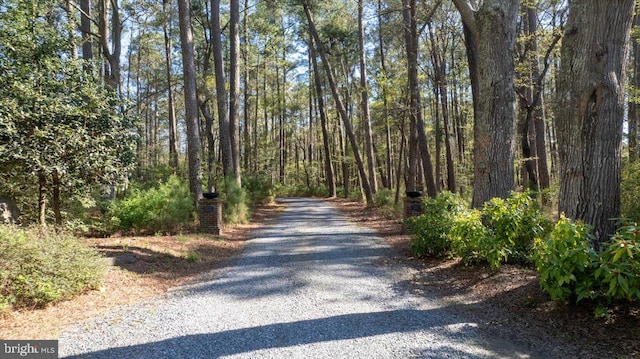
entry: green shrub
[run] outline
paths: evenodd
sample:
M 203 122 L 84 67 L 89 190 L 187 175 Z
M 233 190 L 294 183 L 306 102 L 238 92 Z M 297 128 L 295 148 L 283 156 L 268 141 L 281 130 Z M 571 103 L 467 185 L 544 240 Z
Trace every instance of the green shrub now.
M 461 213 L 454 218 L 450 234 L 452 254 L 462 259 L 465 264 L 475 263 L 483 261 L 487 261 L 493 269 L 497 269 L 505 256 L 504 248 L 499 247 L 491 230 L 482 223 L 482 212 L 476 208 L 471 210 Z
M 531 196 L 530 192 L 512 192 L 507 199 L 494 198 L 485 204 L 483 208 L 483 222 L 492 232 L 495 243 L 491 245 L 491 251 L 495 250 L 500 253 L 499 257 L 505 262 L 518 263 L 529 262 L 529 258 L 535 238 L 544 238 L 550 226 L 550 222 L 542 213 L 536 200 Z M 488 255 L 495 256 L 494 252 Z
M 254 174 L 252 175 L 247 175 L 242 177 L 242 185 L 249 197 L 249 199 L 252 205 L 262 204 L 272 202 L 275 196 L 275 191 L 270 176 L 259 174 Z
M 560 219 L 547 239 L 538 239 L 535 244 L 534 259 L 540 278 L 540 286 L 542 290 L 549 293 L 553 300 L 563 300 L 569 297 L 574 297 L 578 300 L 586 298 L 594 298 L 597 294 L 594 290 L 595 284 L 593 278 L 594 266 L 597 266 L 598 257 L 592 246 L 592 235 L 589 227 L 581 222 L 573 222 L 562 215 Z
M 393 206 L 394 200 L 394 195 L 395 197 L 394 191 L 387 188 L 381 188 L 383 189 L 379 189 L 377 193 L 375 194 L 374 203 L 376 207 L 386 207 Z
M 621 189 L 621 209 L 623 217 L 628 218 L 636 222 L 640 221 L 640 161 L 638 162 L 630 163 L 623 167 Z
M 234 179 L 229 178 L 224 181 L 222 193 L 223 207 L 223 218 L 225 223 L 247 223 L 249 216 L 249 206 L 247 193 L 244 189 L 240 187 Z
M 529 261 L 534 239 L 545 236 L 551 224 L 540 210 L 536 201 L 527 192 L 521 193 L 514 192 L 506 199 L 495 198 L 486 203 L 481 210 L 474 210 L 460 213 L 454 217 L 450 235 L 452 254 L 461 258 L 466 264 L 486 261 L 492 269 L 497 270 L 503 262 L 522 263 Z
M 105 263 L 94 249 L 84 246 L 74 237 L 70 235 L 42 229 L 20 229 L 14 226 L 2 225 L 0 229 L 0 309 L 12 306 L 16 308 L 25 307 L 41 307 L 49 303 L 66 299 L 90 289 L 98 288 L 104 275 Z
M 414 235 L 410 243 L 410 248 L 413 253 L 418 256 L 431 255 L 445 255 L 450 249 L 450 243 L 449 234 L 454 224 L 454 219 L 461 213 L 465 212 L 467 208 L 467 204 L 460 196 L 448 192 L 444 192 L 434 199 L 426 198 L 423 202 L 423 214 L 419 216 L 407 219 L 408 228 Z
M 187 183 L 174 176 L 170 176 L 168 180 L 155 187 L 144 190 L 134 189 L 123 199 L 115 201 L 109 207 L 110 217 L 114 226 L 119 229 L 126 231 L 134 230 L 153 233 L 160 232 L 173 232 L 179 230 L 184 225 L 193 220 L 194 207 L 192 198 Z
M 618 232 L 606 246 L 600 257 L 600 266 L 595 272 L 595 278 L 601 288 L 603 296 L 609 300 L 616 300 L 625 299 L 631 301 L 640 299 L 640 256 L 639 242 L 640 238 L 639 230 L 636 225 L 629 225 L 621 228 Z

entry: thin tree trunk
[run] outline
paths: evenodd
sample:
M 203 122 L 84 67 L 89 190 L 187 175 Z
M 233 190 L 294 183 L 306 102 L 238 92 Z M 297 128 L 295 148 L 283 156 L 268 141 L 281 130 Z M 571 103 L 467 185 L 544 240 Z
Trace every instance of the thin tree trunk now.
M 163 9 L 167 20 L 163 22 L 163 27 L 165 51 L 166 77 L 168 90 L 168 110 L 169 132 L 169 165 L 176 171 L 178 167 L 178 152 L 177 129 L 177 122 L 175 114 L 175 110 L 172 73 L 172 47 L 171 34 L 172 30 L 171 21 L 173 11 L 171 6 L 169 0 L 163 0 Z
M 433 167 L 425 127 L 422 111 L 420 88 L 418 81 L 418 66 L 417 62 L 418 46 L 418 37 L 416 23 L 416 0 L 403 0 L 404 9 L 403 12 L 405 40 L 407 52 L 407 58 L 410 105 L 409 110 L 412 126 L 416 131 L 422 162 L 424 180 L 426 185 L 427 193 L 432 199 L 438 194 L 433 172 Z
M 242 50 L 241 52 L 243 60 L 244 69 L 243 74 L 243 101 L 244 99 L 243 114 L 244 160 L 244 169 L 249 171 L 251 164 L 252 144 L 251 140 L 252 124 L 250 120 L 251 106 L 251 93 L 249 73 L 249 53 L 247 14 L 247 10 L 249 6 L 249 1 L 245 0 L 244 2 L 243 21 L 242 19 L 243 27 Z
M 232 154 L 233 172 L 236 182 L 240 187 L 241 183 L 241 165 L 240 152 L 239 117 L 240 87 L 240 67 L 239 50 L 240 46 L 239 27 L 239 0 L 230 0 L 230 56 L 229 60 L 230 66 L 230 77 L 229 81 L 230 103 L 229 110 L 230 138 Z
M 638 136 L 640 129 L 639 113 L 640 99 L 640 37 L 635 33 L 632 39 L 632 68 L 630 72 L 631 88 L 628 106 L 628 119 L 629 157 L 631 162 L 637 161 L 639 152 L 638 149 Z M 634 27 L 640 26 L 640 12 L 634 16 Z
M 216 94 L 219 122 L 220 144 L 222 156 L 223 173 L 225 177 L 231 176 L 235 177 L 233 172 L 234 168 L 231 137 L 231 126 L 229 117 L 228 100 L 228 96 L 226 88 L 226 81 L 224 69 L 223 50 L 221 37 L 220 14 L 220 0 L 211 0 L 210 43 L 213 48 L 214 66 L 216 89 Z
M 325 70 L 338 112 L 342 120 L 348 138 L 350 142 L 360 177 L 367 204 L 372 206 L 373 202 L 373 196 L 370 184 L 358 146 L 351 122 L 338 92 L 330 62 L 329 62 L 323 45 L 320 40 L 319 36 L 314 24 L 309 6 L 303 2 L 303 6 L 308 22 L 309 29 L 316 42 L 319 53 L 324 66 Z
M 398 153 L 398 163 L 396 173 L 396 186 L 394 202 L 395 205 L 398 205 L 400 198 L 400 191 L 402 180 L 402 176 L 404 172 L 402 169 L 406 164 L 404 157 L 404 151 L 406 139 L 404 128 L 405 126 L 405 119 L 403 115 L 400 126 L 402 130 L 400 131 L 401 135 L 399 148 Z
M 196 83 L 196 75 L 193 38 L 191 28 L 190 7 L 190 0 L 178 0 L 178 5 L 183 66 L 185 109 L 185 120 L 187 128 L 187 153 L 189 169 L 189 176 L 190 190 L 194 200 L 196 207 L 202 195 L 201 181 L 202 183 L 200 151 L 201 145 L 199 129 L 198 106 Z
M 432 44 L 432 54 L 438 96 L 440 101 L 444 132 L 445 152 L 447 175 L 447 189 L 451 192 L 455 192 L 456 188 L 455 169 L 454 165 L 451 141 L 449 108 L 448 89 L 446 71 L 446 64 L 443 51 L 439 47 L 437 43 L 431 26 L 428 26 L 430 39 Z
M 391 135 L 388 96 L 387 75 L 386 56 L 384 46 L 385 45 L 382 33 L 382 25 L 383 21 L 382 16 L 382 0 L 377 1 L 378 9 L 377 13 L 378 21 L 378 43 L 380 59 L 380 65 L 384 82 L 381 87 L 383 101 L 386 147 L 386 177 L 389 179 L 386 185 L 388 189 L 392 189 L 393 185 L 393 178 L 392 147 L 392 142 Z
M 360 68 L 360 83 L 361 103 L 362 119 L 365 131 L 365 150 L 367 161 L 371 191 L 374 195 L 378 190 L 378 186 L 376 174 L 376 166 L 374 152 L 373 137 L 369 109 L 369 93 L 367 79 L 365 39 L 363 19 L 363 0 L 358 0 L 358 30 L 359 46 Z
M 41 227 L 46 227 L 46 217 L 47 195 L 47 185 L 46 176 L 44 171 L 39 171 L 38 174 L 39 193 L 38 197 L 39 219 L 39 223 Z
M 120 86 L 120 61 L 122 33 L 122 25 L 120 19 L 118 0 L 100 0 L 100 16 L 98 21 L 99 35 L 99 40 L 103 55 L 107 61 L 105 72 L 105 82 L 108 87 L 114 90 L 118 91 Z
M 63 225 L 61 209 L 61 200 L 60 195 L 61 183 L 59 174 L 58 170 L 54 169 L 52 176 L 52 208 L 54 213 L 55 223 L 56 227 L 60 227 Z
M 205 119 L 205 135 L 207 142 L 207 185 L 208 191 L 214 191 L 215 183 L 215 157 L 217 150 L 215 143 L 213 124 L 215 120 L 213 115 L 211 113 L 208 102 L 200 102 L 200 110 Z
M 313 70 L 315 89 L 317 96 L 318 110 L 320 117 L 323 141 L 324 163 L 325 175 L 329 192 L 329 197 L 335 197 L 337 194 L 333 165 L 331 159 L 331 152 L 329 140 L 328 126 L 320 75 L 317 62 L 317 55 L 313 37 L 311 37 L 309 47 L 311 55 L 311 61 Z
M 84 65 L 87 72 L 91 70 L 91 65 L 90 63 L 93 59 L 93 46 L 91 32 L 91 21 L 92 11 L 91 0 L 81 0 L 80 3 L 81 10 L 80 25 L 80 30 L 82 34 L 82 58 L 86 61 Z

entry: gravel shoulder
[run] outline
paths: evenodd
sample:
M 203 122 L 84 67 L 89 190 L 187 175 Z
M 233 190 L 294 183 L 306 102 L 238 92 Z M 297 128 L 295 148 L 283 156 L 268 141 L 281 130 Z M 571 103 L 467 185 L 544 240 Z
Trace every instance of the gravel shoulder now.
M 555 347 L 516 336 L 514 340 L 464 315 L 466 306 L 437 299 L 427 291 L 417 293 L 412 278 L 413 269 L 407 267 L 403 255 L 394 250 L 373 231 L 351 223 L 335 208 L 323 201 L 311 199 L 283 199 L 287 207 L 278 220 L 255 231 L 247 242 L 244 254 L 225 267 L 217 269 L 191 283 L 172 290 L 168 295 L 118 309 L 104 316 L 81 322 L 64 330 L 59 336 L 61 357 L 94 358 L 207 358 L 218 357 L 241 358 L 372 358 L 519 358 L 558 357 Z

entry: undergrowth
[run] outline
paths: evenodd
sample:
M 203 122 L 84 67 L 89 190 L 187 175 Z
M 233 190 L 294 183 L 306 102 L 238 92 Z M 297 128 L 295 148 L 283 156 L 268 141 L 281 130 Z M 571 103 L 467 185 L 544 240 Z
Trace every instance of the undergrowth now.
M 23 229 L 9 225 L 0 225 L 0 312 L 13 308 L 34 307 L 43 307 L 50 303 L 67 299 L 87 290 L 96 288 L 100 286 L 103 278 L 106 265 L 95 250 L 80 243 L 78 239 L 71 235 L 40 228 Z

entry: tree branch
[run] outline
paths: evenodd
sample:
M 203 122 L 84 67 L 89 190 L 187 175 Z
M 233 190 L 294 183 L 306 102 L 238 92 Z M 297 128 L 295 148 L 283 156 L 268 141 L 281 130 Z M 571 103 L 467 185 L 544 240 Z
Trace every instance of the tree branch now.
M 475 7 L 475 1 L 471 0 L 452 0 L 455 6 L 458 10 L 460 12 L 463 23 L 465 24 L 474 35 L 477 34 L 477 27 L 474 14 L 477 10 Z

